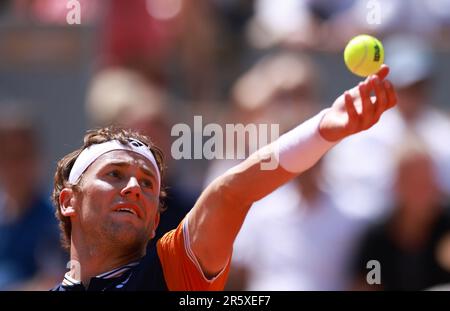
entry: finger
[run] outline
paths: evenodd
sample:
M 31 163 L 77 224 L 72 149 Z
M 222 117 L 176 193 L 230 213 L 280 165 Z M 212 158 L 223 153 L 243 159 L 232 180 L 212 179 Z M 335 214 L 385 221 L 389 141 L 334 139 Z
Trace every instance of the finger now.
M 348 115 L 350 124 L 356 124 L 358 121 L 358 114 L 354 105 L 353 97 L 351 96 L 350 92 L 347 91 L 344 93 L 345 105 Z
M 374 121 L 376 122 L 380 118 L 382 113 L 387 109 L 388 100 L 387 99 L 386 89 L 384 81 L 380 81 L 378 77 L 376 77 L 372 82 L 375 91 L 376 99 L 375 104 L 375 108 Z
M 370 114 L 373 109 L 373 105 L 370 99 L 370 93 L 371 89 L 370 82 L 372 78 L 372 76 L 368 81 L 360 83 L 358 87 L 360 95 L 362 107 L 361 115 L 364 116 L 368 114 Z
M 380 80 L 384 80 L 387 76 L 389 74 L 390 68 L 385 64 L 384 63 L 376 74 Z
M 391 108 L 396 105 L 398 100 L 397 97 L 395 90 L 392 84 L 389 80 L 385 80 L 384 82 L 385 84 L 387 99 L 387 105 L 386 110 Z

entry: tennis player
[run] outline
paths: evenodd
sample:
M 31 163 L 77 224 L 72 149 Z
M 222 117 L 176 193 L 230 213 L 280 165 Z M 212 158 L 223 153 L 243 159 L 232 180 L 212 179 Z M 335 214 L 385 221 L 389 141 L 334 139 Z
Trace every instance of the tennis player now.
M 56 172 L 53 199 L 63 235 L 63 244 L 70 251 L 71 265 L 61 284 L 53 289 L 58 291 L 96 290 L 223 290 L 226 281 L 234 241 L 252 204 L 315 164 L 328 150 L 345 137 L 368 129 L 378 122 L 383 112 L 394 106 L 397 100 L 394 88 L 386 78 L 390 69 L 384 64 L 380 71 L 338 97 L 330 107 L 283 135 L 213 181 L 203 192 L 192 209 L 175 229 L 167 233 L 154 244 L 148 242 L 153 238 L 160 219 L 165 191 L 161 182 L 164 171 L 163 154 L 145 137 L 133 132 L 110 127 L 88 132 L 84 139 L 84 145 L 59 161 Z M 277 159 L 277 165 L 271 169 L 263 169 L 269 158 Z

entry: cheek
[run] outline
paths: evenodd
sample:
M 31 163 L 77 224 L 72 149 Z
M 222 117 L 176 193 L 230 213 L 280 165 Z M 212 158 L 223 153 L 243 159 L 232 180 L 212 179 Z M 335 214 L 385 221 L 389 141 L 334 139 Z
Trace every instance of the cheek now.
M 154 205 L 158 205 L 159 203 L 159 194 L 155 194 L 151 193 L 151 194 L 146 195 L 147 198 L 150 203 L 150 204 Z
M 85 191 L 88 192 L 92 193 L 93 192 L 106 192 L 111 190 L 114 189 L 114 186 L 110 183 L 98 179 L 93 182 L 92 182 L 88 185 L 86 185 Z
M 147 205 L 146 203 L 149 212 L 148 214 L 152 221 L 153 220 L 157 213 L 159 209 L 159 195 L 153 194 L 148 194 L 147 196 L 146 194 L 146 199 Z
M 97 181 L 92 183 L 83 190 L 84 193 L 82 205 L 82 213 L 86 215 L 95 214 L 99 214 L 110 208 L 110 205 L 117 194 L 117 190 L 110 184 L 105 182 Z

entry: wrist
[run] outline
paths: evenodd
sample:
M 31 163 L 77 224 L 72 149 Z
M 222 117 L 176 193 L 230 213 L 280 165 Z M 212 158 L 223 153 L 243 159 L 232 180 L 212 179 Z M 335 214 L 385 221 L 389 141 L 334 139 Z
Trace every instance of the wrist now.
M 322 111 L 321 110 L 322 116 L 319 121 L 318 128 L 318 132 L 321 137 L 325 140 L 329 142 L 337 142 L 341 140 L 342 138 L 340 134 L 336 131 L 334 130 L 330 130 L 327 124 L 324 120 L 326 118 L 326 114 L 329 110 L 331 108 L 328 108 Z
M 315 116 L 309 119 L 290 131 L 281 136 L 278 141 L 279 155 L 279 162 L 282 167 L 289 172 L 298 173 L 302 172 L 314 165 L 327 151 L 337 144 L 339 140 L 331 141 L 324 137 L 320 130 L 320 125 L 326 113 L 330 109 L 324 109 Z

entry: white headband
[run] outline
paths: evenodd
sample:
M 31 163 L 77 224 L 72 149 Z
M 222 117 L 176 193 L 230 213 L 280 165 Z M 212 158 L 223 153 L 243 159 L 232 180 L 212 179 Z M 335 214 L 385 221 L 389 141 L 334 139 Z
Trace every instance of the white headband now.
M 94 144 L 83 150 L 78 157 L 75 162 L 71 170 L 68 181 L 72 184 L 75 184 L 79 178 L 84 172 L 97 158 L 106 153 L 110 151 L 117 150 L 125 150 L 134 152 L 139 154 L 143 156 L 149 160 L 152 164 L 156 172 L 158 181 L 158 193 L 161 182 L 159 170 L 155 159 L 152 153 L 147 146 L 138 140 L 134 139 L 128 139 L 129 143 L 125 145 L 117 140 L 113 140 L 98 144 Z

